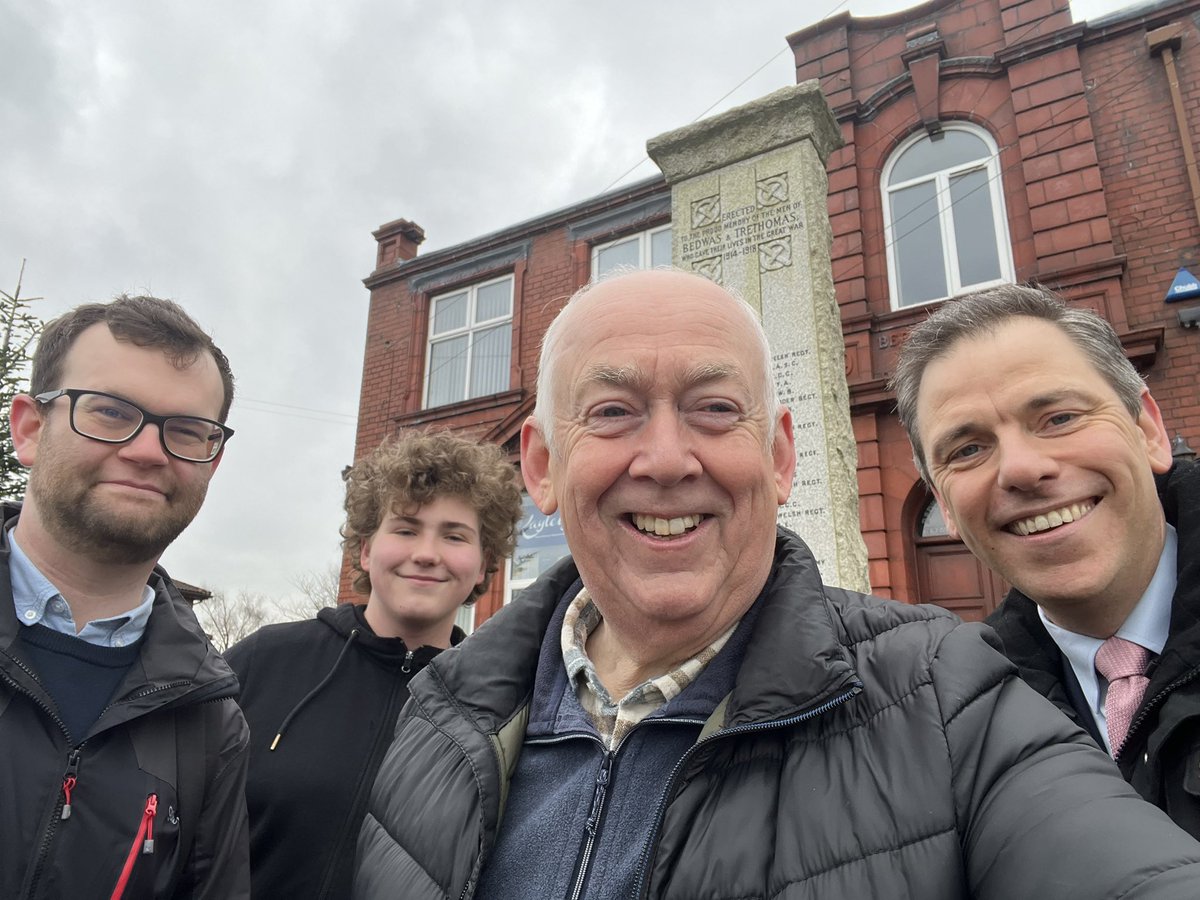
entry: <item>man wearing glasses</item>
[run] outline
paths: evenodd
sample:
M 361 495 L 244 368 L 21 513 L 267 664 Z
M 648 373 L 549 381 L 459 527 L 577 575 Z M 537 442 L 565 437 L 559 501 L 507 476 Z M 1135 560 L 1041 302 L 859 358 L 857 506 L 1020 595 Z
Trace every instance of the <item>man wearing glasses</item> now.
M 206 639 L 188 605 L 156 561 L 198 512 L 232 429 L 223 424 L 233 397 L 233 378 L 226 357 L 180 306 L 157 298 L 123 296 L 108 304 L 86 304 L 47 324 L 33 358 L 30 395 L 17 395 L 10 414 L 14 450 L 31 475 L 23 505 L 5 505 L 0 547 L 0 641 L 0 896 L 50 898 L 249 897 L 245 788 L 248 730 L 235 701 L 238 681 Z

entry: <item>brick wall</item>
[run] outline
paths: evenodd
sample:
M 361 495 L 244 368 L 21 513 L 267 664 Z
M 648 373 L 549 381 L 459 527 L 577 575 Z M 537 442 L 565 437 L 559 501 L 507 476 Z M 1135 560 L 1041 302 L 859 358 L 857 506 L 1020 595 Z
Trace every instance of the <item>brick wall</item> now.
M 1186 173 L 1181 139 L 1173 111 L 1162 58 L 1150 54 L 1146 33 L 1173 22 L 1181 25 L 1180 46 L 1174 54 L 1180 89 L 1193 134 L 1200 125 L 1200 30 L 1196 29 L 1197 3 L 1182 3 L 1160 7 L 1156 13 L 1108 30 L 1082 49 L 1081 58 L 1100 174 L 1108 200 L 1115 251 L 1128 260 L 1122 286 L 1130 329 L 1162 327 L 1164 342 L 1156 363 L 1145 376 L 1162 409 L 1170 433 L 1182 432 L 1194 448 L 1200 446 L 1200 391 L 1200 333 L 1179 327 L 1174 305 L 1164 304 L 1164 296 L 1179 267 L 1200 275 L 1200 231 Z
M 1200 0 L 1141 7 L 1087 26 L 1071 21 L 1068 0 L 936 0 L 887 16 L 857 19 L 845 12 L 789 36 L 798 81 L 817 78 L 839 121 L 845 145 L 827 161 L 835 291 L 843 319 L 859 467 L 860 508 L 873 588 L 881 594 L 912 600 L 917 596 L 912 532 L 926 499 L 886 387 L 899 346 L 929 307 L 891 309 L 879 175 L 893 152 L 908 137 L 940 121 L 965 120 L 987 129 L 999 148 L 1001 176 L 1016 279 L 1042 281 L 1108 317 L 1147 376 L 1170 428 L 1200 447 L 1200 332 L 1181 329 L 1164 295 L 1178 267 L 1200 274 L 1200 234 L 1162 61 L 1150 53 L 1145 35 L 1154 28 L 1181 23 L 1177 63 L 1181 91 L 1193 126 L 1200 115 Z M 396 427 L 441 425 L 503 443 L 510 441 L 532 402 L 540 338 L 568 295 L 588 278 L 591 245 L 611 237 L 592 228 L 584 238 L 572 230 L 578 223 L 667 192 L 661 183 L 643 183 L 445 251 L 405 262 L 403 237 L 416 227 L 401 220 L 379 230 L 378 270 L 373 274 L 356 453 L 360 456 Z M 515 283 L 513 378 L 511 392 L 434 411 L 420 410 L 428 298 L 409 289 L 410 279 L 515 240 L 528 241 L 528 251 L 513 268 Z M 478 607 L 481 621 L 501 602 L 499 582 Z M 661 210 L 635 226 L 626 220 L 618 227 L 630 231 L 665 222 Z
M 1200 237 L 1161 61 L 1149 53 L 1145 33 L 1170 21 L 1185 22 L 1177 61 L 1186 107 L 1200 117 L 1200 39 L 1195 24 L 1200 2 L 1160 4 L 1150 15 L 1097 29 L 1072 22 L 1067 0 L 947 0 L 864 20 L 843 13 L 790 36 L 798 81 L 817 78 L 841 125 L 845 146 L 830 157 L 828 209 L 833 227 L 833 273 L 843 318 L 858 443 L 860 504 L 874 590 L 912 600 L 917 595 L 911 536 L 926 499 L 884 386 L 904 337 L 928 308 L 891 309 L 880 182 L 881 171 L 899 144 L 932 121 L 966 120 L 987 129 L 998 146 L 1016 279 L 1041 281 L 1109 317 L 1139 363 L 1150 362 L 1146 375 L 1172 429 L 1179 428 L 1195 446 L 1200 435 L 1200 339 L 1179 327 L 1162 297 L 1179 266 L 1200 268 Z

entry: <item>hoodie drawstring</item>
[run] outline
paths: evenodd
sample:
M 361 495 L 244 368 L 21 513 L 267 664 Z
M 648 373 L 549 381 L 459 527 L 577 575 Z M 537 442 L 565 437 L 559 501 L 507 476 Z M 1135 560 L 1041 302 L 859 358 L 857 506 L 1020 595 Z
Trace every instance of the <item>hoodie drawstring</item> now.
M 274 751 L 280 742 L 282 737 L 288 726 L 302 708 L 310 702 L 332 679 L 341 665 L 356 638 L 359 634 L 359 630 L 355 628 L 350 631 L 345 643 L 334 664 L 326 675 L 309 693 L 305 695 L 287 715 L 280 726 L 277 734 L 271 744 L 269 750 Z

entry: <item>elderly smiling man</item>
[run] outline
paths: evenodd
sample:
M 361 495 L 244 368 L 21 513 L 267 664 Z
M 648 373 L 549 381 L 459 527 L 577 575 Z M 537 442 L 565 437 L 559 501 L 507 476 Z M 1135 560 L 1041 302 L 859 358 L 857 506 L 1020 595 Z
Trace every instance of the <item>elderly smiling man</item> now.
M 983 630 L 933 608 L 904 606 L 822 586 L 813 558 L 799 538 L 775 527 L 776 509 L 788 496 L 795 465 L 791 415 L 776 402 L 765 335 L 751 309 L 714 284 L 680 272 L 652 270 L 605 280 L 576 294 L 545 335 L 537 407 L 522 433 L 522 470 L 528 490 L 544 513 L 559 510 L 572 555 L 457 649 L 444 653 L 418 677 L 374 789 L 360 842 L 356 895 L 361 898 L 883 898 L 1194 898 L 1200 873 L 1200 846 L 1134 793 L 1087 738 L 1017 678 L 1012 666 L 983 640 Z
M 900 415 L 909 431 L 919 468 L 941 504 L 949 530 L 1015 588 L 989 620 L 1024 678 L 1113 753 L 1126 779 L 1196 837 L 1200 837 L 1200 520 L 1200 466 L 1173 462 L 1160 409 L 1126 356 L 1112 326 L 1090 311 L 1072 308 L 1041 288 L 1008 285 L 950 302 L 913 331 L 902 352 L 895 380 Z

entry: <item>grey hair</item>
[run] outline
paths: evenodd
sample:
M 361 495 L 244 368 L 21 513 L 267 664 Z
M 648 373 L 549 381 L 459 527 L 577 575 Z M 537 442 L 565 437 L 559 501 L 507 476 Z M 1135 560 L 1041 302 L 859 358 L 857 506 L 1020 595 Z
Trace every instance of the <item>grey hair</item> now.
M 536 386 L 536 400 L 532 416 L 551 454 L 557 456 L 554 428 L 555 419 L 553 377 L 569 311 L 578 300 L 600 285 L 644 271 L 628 266 L 622 266 L 581 287 L 567 301 L 551 323 L 544 335 L 541 345 Z M 722 285 L 721 287 L 750 327 L 760 348 L 765 387 L 763 399 L 769 422 L 768 442 L 773 441 L 775 426 L 780 407 L 772 362 L 772 354 L 767 336 L 757 313 L 736 291 Z M 672 272 L 700 278 L 697 274 L 672 266 L 660 266 L 648 271 Z
M 937 359 L 949 353 L 958 342 L 993 333 L 1013 318 L 1025 317 L 1047 321 L 1057 326 L 1078 348 L 1115 392 L 1122 404 L 1135 419 L 1141 413 L 1141 397 L 1145 383 L 1125 354 L 1117 334 L 1106 320 L 1090 310 L 1070 307 L 1056 294 L 1042 287 L 1030 285 L 1002 285 L 948 301 L 912 330 L 900 351 L 895 371 L 889 385 L 896 395 L 898 415 L 907 432 L 914 451 L 914 461 L 921 477 L 929 484 L 928 465 L 920 439 L 917 412 L 920 387 L 926 368 Z

